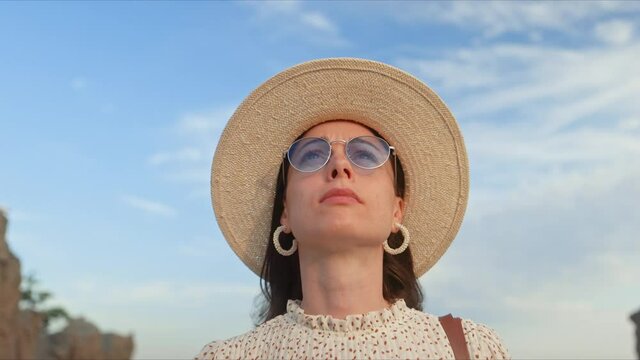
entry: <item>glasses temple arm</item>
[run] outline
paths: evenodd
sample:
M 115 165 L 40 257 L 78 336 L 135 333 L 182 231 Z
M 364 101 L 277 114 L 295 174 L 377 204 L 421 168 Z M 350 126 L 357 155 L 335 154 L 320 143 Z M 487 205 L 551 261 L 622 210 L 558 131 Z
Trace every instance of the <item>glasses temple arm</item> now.
M 391 146 L 389 146 L 390 152 L 393 155 L 394 159 L 394 168 L 393 166 L 394 174 L 394 188 L 396 192 L 398 192 L 397 177 L 397 171 L 398 173 L 397 166 L 397 156 L 395 153 L 395 147 Z

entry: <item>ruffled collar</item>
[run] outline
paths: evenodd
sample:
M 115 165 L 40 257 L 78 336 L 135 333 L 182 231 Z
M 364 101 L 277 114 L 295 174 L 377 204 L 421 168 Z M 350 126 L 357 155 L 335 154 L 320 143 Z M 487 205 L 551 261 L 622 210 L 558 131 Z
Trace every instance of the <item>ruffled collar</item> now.
M 336 319 L 329 315 L 307 315 L 301 307 L 301 301 L 289 299 L 287 303 L 287 311 L 286 316 L 292 321 L 302 326 L 314 329 L 326 330 L 340 332 L 345 332 L 374 329 L 403 319 L 404 315 L 409 309 L 403 299 L 399 299 L 389 308 L 370 312 L 363 314 L 347 315 L 345 319 Z

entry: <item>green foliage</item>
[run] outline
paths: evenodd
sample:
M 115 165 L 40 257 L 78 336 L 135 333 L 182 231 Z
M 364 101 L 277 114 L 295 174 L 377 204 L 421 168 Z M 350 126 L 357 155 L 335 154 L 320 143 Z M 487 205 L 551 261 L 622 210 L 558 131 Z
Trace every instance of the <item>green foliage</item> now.
M 51 322 L 56 319 L 63 319 L 68 321 L 70 317 L 67 311 L 61 307 L 45 307 L 43 304 L 53 297 L 52 293 L 48 291 L 38 289 L 38 284 L 39 282 L 33 273 L 23 277 L 21 288 L 21 299 L 22 307 L 39 313 L 43 316 L 43 323 L 45 330 L 46 330 Z
M 53 320 L 60 318 L 64 319 L 68 321 L 70 318 L 69 314 L 67 312 L 64 308 L 60 307 L 53 307 L 44 311 L 44 321 L 43 319 L 45 329 L 47 329 L 50 322 Z

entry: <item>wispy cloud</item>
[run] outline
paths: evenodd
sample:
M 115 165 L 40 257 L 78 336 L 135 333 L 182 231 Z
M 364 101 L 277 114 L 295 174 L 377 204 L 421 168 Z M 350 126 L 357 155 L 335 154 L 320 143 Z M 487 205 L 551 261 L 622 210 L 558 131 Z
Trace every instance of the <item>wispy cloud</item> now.
M 342 36 L 339 27 L 327 15 L 320 11 L 306 9 L 307 4 L 297 1 L 266 1 L 262 2 L 254 2 L 243 4 L 251 7 L 254 11 L 256 21 L 259 26 L 266 26 L 270 30 L 265 33 L 274 40 L 278 41 L 288 38 L 296 38 L 301 41 L 310 42 L 319 45 L 333 47 L 342 47 L 350 45 L 348 40 Z
M 222 235 L 216 238 L 209 236 L 197 236 L 190 240 L 187 240 L 178 244 L 176 251 L 178 254 L 193 258 L 211 258 L 212 254 L 221 254 L 228 250 L 227 245 L 222 239 Z
M 320 31 L 332 34 L 337 34 L 338 30 L 337 28 L 326 16 L 319 12 L 307 12 L 301 14 L 301 19 L 302 23 L 307 25 L 312 28 Z
M 77 91 L 83 90 L 84 89 L 88 86 L 88 82 L 86 78 L 80 77 L 76 77 L 71 80 L 70 84 L 72 88 L 73 89 Z
M 624 20 L 609 20 L 611 21 L 606 21 L 596 24 L 594 31 L 596 38 L 606 43 L 617 45 L 623 45 L 628 43 L 633 39 L 634 33 L 634 23 Z
M 399 60 L 399 64 L 420 74 L 425 80 L 455 97 L 457 115 L 464 122 L 482 118 L 494 118 L 497 113 L 511 111 L 513 118 L 507 119 L 506 123 L 533 124 L 541 132 L 555 132 L 580 121 L 587 121 L 593 116 L 606 112 L 615 119 L 637 109 L 635 98 L 640 88 L 640 71 L 635 64 L 640 54 L 640 44 L 611 48 L 567 49 L 533 45 L 496 44 L 488 47 L 455 50 L 441 58 L 430 60 L 403 58 Z
M 518 350 L 520 358 L 549 358 L 582 357 L 605 358 L 629 358 L 630 352 L 629 339 L 634 330 L 628 318 L 631 312 L 636 310 L 640 305 L 632 299 L 638 299 L 640 292 L 635 285 L 640 274 L 637 258 L 638 249 L 636 248 L 627 253 L 604 251 L 584 260 L 583 267 L 567 267 L 556 272 L 552 278 L 542 284 L 533 284 L 518 291 L 506 295 L 500 300 L 505 317 L 518 318 L 528 326 L 505 321 L 505 333 Z M 526 335 L 537 334 L 535 345 L 530 342 L 523 341 Z M 564 346 L 559 348 L 556 344 L 559 337 L 564 339 Z M 525 331 L 519 336 L 511 336 L 516 331 Z M 577 321 L 581 324 L 578 330 L 574 325 Z M 601 346 L 604 339 L 609 346 Z M 553 321 L 554 326 L 549 328 L 549 321 Z
M 0 212 L 7 218 L 9 222 L 29 222 L 40 219 L 42 216 L 32 211 L 27 211 L 10 207 L 4 207 L 0 205 Z
M 640 129 L 640 117 L 629 117 L 623 119 L 618 122 L 618 129 L 626 131 L 630 131 Z
M 155 215 L 159 215 L 167 217 L 173 217 L 177 215 L 177 211 L 172 207 L 157 201 L 150 200 L 146 199 L 136 196 L 129 195 L 125 195 L 121 197 L 122 201 L 133 208 L 141 210 L 147 213 Z
M 413 23 L 439 23 L 453 25 L 461 29 L 480 30 L 485 38 L 494 38 L 507 33 L 528 33 L 535 37 L 540 35 L 539 31 L 559 31 L 576 35 L 580 33 L 579 26 L 585 23 L 605 16 L 622 15 L 639 11 L 640 7 L 637 3 L 608 1 L 558 2 L 513 2 L 497 1 L 485 2 L 463 1 L 453 2 L 416 2 L 406 3 L 401 6 L 389 6 L 388 13 L 399 21 Z
M 59 305 L 73 312 L 72 317 L 81 314 L 104 330 L 120 333 L 133 333 L 137 344 L 135 358 L 140 359 L 163 359 L 193 357 L 207 343 L 213 340 L 227 338 L 231 334 L 240 334 L 252 328 L 251 318 L 248 312 L 259 293 L 259 287 L 254 283 L 248 285 L 237 282 L 206 282 L 160 279 L 150 279 L 143 281 L 120 279 L 108 280 L 98 277 L 86 277 L 70 282 L 69 287 L 65 294 L 57 297 L 54 305 Z M 160 326 L 154 319 L 164 319 Z
M 159 304 L 192 306 L 199 305 L 204 305 L 213 298 L 221 295 L 254 296 L 258 295 L 260 291 L 256 284 L 249 285 L 234 283 L 203 283 L 195 282 L 189 283 L 164 280 L 156 280 L 145 282 L 126 284 L 105 283 L 98 279 L 91 279 L 85 278 L 75 282 L 73 288 L 76 292 L 78 297 L 98 297 L 102 298 L 103 305 L 108 304 L 144 304 L 155 305 Z M 99 293 L 113 294 L 107 297 L 99 297 Z
M 396 64 L 417 74 L 441 93 L 460 121 L 470 158 L 472 182 L 469 209 L 460 234 L 445 257 L 421 280 L 426 289 L 428 310 L 457 312 L 462 316 L 486 322 L 497 328 L 515 357 L 533 358 L 584 357 L 629 357 L 631 326 L 625 326 L 629 314 L 639 306 L 640 289 L 633 283 L 640 277 L 640 245 L 635 240 L 640 229 L 632 214 L 638 213 L 634 199 L 640 198 L 640 112 L 636 99 L 640 89 L 640 71 L 635 64 L 640 56 L 640 46 L 629 23 L 607 21 L 593 32 L 601 41 L 585 47 L 558 47 L 549 45 L 496 42 L 489 45 L 452 49 L 424 58 L 401 57 Z M 602 347 L 601 338 L 614 345 Z M 562 347 L 556 346 L 559 337 L 564 338 Z M 574 330 L 576 323 L 584 324 L 580 330 Z M 585 13 L 579 16 L 590 17 L 597 15 Z M 493 32 L 517 31 L 513 28 Z M 536 335 L 535 345 L 529 340 Z
M 216 108 L 208 110 L 191 112 L 183 114 L 178 120 L 174 128 L 181 134 L 186 135 L 196 135 L 206 137 L 218 136 L 235 110 L 236 106 L 221 106 Z
M 506 196 L 487 194 L 483 187 L 472 187 L 471 198 L 474 202 L 460 234 L 449 252 L 422 280 L 427 296 L 427 310 L 439 313 L 450 311 L 491 325 L 499 331 L 515 357 L 530 358 L 588 357 L 625 358 L 630 356 L 629 337 L 633 330 L 627 321 L 628 315 L 639 307 L 640 289 L 636 285 L 640 272 L 640 245 L 636 240 L 640 225 L 633 219 L 638 208 L 634 200 L 640 197 L 640 162 L 622 161 L 618 166 L 602 165 L 576 172 L 560 171 L 552 175 L 532 174 L 532 184 L 523 183 Z M 613 346 L 602 347 L 599 341 L 604 338 Z M 590 330 L 574 330 L 576 322 Z M 564 338 L 562 348 L 556 345 L 558 336 Z M 526 335 L 537 334 L 535 345 Z
M 209 198 L 210 194 L 209 184 L 210 180 L 211 161 L 219 138 L 227 122 L 237 107 L 229 105 L 201 111 L 188 112 L 179 117 L 166 133 L 173 138 L 170 142 L 177 143 L 184 143 L 183 147 L 173 151 L 169 150 L 158 151 L 150 156 L 147 161 L 150 165 L 160 168 L 166 180 L 174 182 L 182 183 L 189 187 L 189 196 Z
M 182 163 L 195 162 L 202 160 L 203 156 L 199 149 L 188 147 L 172 152 L 160 152 L 155 154 L 150 157 L 149 162 L 152 165 L 161 165 L 174 162 Z

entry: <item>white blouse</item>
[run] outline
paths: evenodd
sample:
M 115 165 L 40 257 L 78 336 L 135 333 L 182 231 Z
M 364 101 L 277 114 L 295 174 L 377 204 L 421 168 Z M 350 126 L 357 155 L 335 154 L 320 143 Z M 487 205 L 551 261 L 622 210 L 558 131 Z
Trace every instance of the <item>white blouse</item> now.
M 214 341 L 206 345 L 195 358 L 196 360 L 215 359 L 303 359 L 311 358 L 334 359 L 405 359 L 409 358 L 430 359 L 455 359 L 447 337 L 437 317 L 408 307 L 403 299 L 399 299 L 390 308 L 357 315 L 349 315 L 344 319 L 336 319 L 327 315 L 306 315 L 301 307 L 299 300 L 288 300 L 286 313 L 278 316 L 241 335 L 226 340 Z M 510 356 L 496 333 L 487 326 L 463 319 L 462 324 L 471 359 L 508 359 Z

